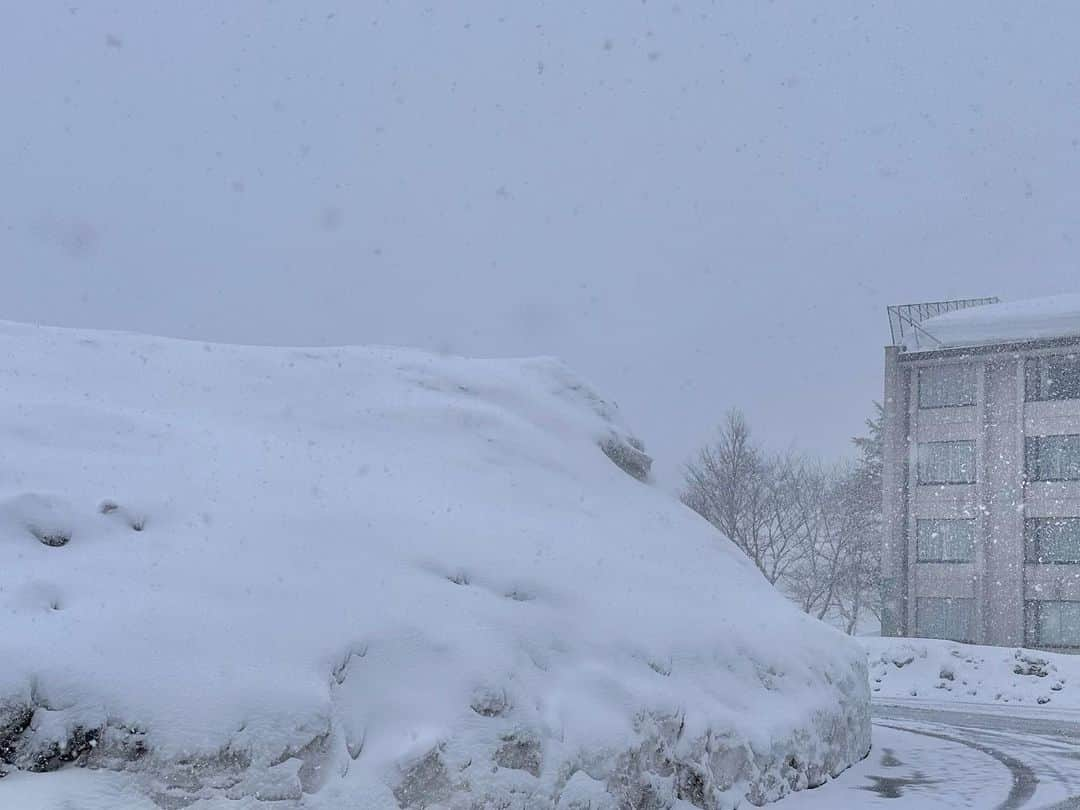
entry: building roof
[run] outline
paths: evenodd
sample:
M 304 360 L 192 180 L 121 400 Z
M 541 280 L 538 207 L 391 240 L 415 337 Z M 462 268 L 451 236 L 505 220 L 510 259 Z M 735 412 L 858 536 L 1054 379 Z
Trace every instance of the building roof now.
M 1080 294 L 1064 294 L 1054 296 L 976 306 L 932 317 L 921 322 L 920 329 L 932 339 L 922 341 L 921 350 L 1020 342 L 1053 338 L 1080 336 Z

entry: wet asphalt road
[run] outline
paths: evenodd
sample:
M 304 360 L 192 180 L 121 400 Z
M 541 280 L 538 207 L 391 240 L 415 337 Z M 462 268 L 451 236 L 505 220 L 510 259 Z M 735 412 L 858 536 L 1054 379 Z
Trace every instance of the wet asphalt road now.
M 1012 779 L 1011 790 L 995 804 L 986 805 L 995 810 L 1053 810 L 1080 809 L 1080 716 L 1057 717 L 1051 709 L 1021 714 L 1008 714 L 1000 706 L 985 710 L 959 710 L 909 705 L 874 705 L 873 712 L 875 725 L 911 734 L 921 735 L 972 749 L 994 760 L 1010 772 Z M 889 785 L 886 780 L 875 788 L 879 795 L 900 799 L 897 803 L 898 808 L 903 806 L 903 785 Z M 1050 801 L 1043 801 L 1040 797 L 1055 797 Z

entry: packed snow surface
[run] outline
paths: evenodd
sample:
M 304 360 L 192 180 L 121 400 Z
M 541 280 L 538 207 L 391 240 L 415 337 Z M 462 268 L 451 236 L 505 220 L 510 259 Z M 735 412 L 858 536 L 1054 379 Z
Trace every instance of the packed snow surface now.
M 1080 336 L 1080 293 L 1053 296 L 977 306 L 940 315 L 923 321 L 920 326 L 944 347 L 950 347 L 1021 341 L 1055 337 Z M 937 347 L 938 343 L 927 341 L 930 346 Z
M 867 648 L 872 692 L 875 700 L 908 700 L 1029 706 L 1042 706 L 1056 710 L 1080 710 L 1080 656 L 1016 648 L 992 647 L 929 639 L 909 638 L 862 638 L 861 642 Z
M 24 795 L 60 795 L 80 764 L 98 767 L 104 797 L 126 790 L 157 806 L 236 807 L 268 799 L 299 807 L 514 807 L 605 808 L 725 807 L 767 801 L 837 773 L 868 750 L 869 724 L 865 658 L 856 644 L 787 604 L 728 541 L 675 500 L 623 471 L 643 476 L 648 461 L 609 405 L 556 360 L 469 360 L 387 348 L 296 349 L 213 345 L 115 333 L 70 331 L 0 323 L 0 771 L 0 806 L 6 785 Z

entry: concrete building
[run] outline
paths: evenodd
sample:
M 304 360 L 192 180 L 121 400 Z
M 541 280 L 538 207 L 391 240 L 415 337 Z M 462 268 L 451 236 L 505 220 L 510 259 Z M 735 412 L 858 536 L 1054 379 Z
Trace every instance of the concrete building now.
M 975 643 L 1064 649 L 1080 647 L 1080 294 L 1008 303 L 980 299 L 889 307 L 893 344 L 885 349 L 884 490 L 885 533 L 882 563 L 886 606 L 883 634 L 947 638 Z

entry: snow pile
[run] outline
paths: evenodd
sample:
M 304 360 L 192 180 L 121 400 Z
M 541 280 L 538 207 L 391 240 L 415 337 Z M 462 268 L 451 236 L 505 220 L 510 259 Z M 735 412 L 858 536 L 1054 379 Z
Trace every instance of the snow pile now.
M 695 514 L 635 478 L 647 475 L 648 457 L 618 423 L 614 410 L 555 360 L 476 361 L 381 348 L 285 349 L 211 345 L 113 333 L 79 332 L 0 323 L 0 768 L 11 773 L 1 784 L 59 788 L 74 765 L 94 766 L 114 797 L 118 778 L 159 807 L 244 806 L 257 799 L 304 807 L 603 808 L 731 807 L 745 796 L 757 804 L 826 779 L 866 753 L 869 743 L 868 690 L 863 652 L 837 632 L 801 614 L 769 586 L 746 559 Z
M 1042 705 L 1057 709 L 1080 709 L 1080 656 L 1023 649 L 982 646 L 930 639 L 864 638 L 860 642 L 867 648 L 872 692 L 875 699 L 912 699 L 976 703 L 992 703 L 1035 706 Z
M 978 306 L 943 314 L 923 321 L 919 326 L 938 341 L 942 347 L 949 347 L 1021 341 L 1055 337 L 1080 336 L 1080 294 L 1066 294 L 1054 296 Z

